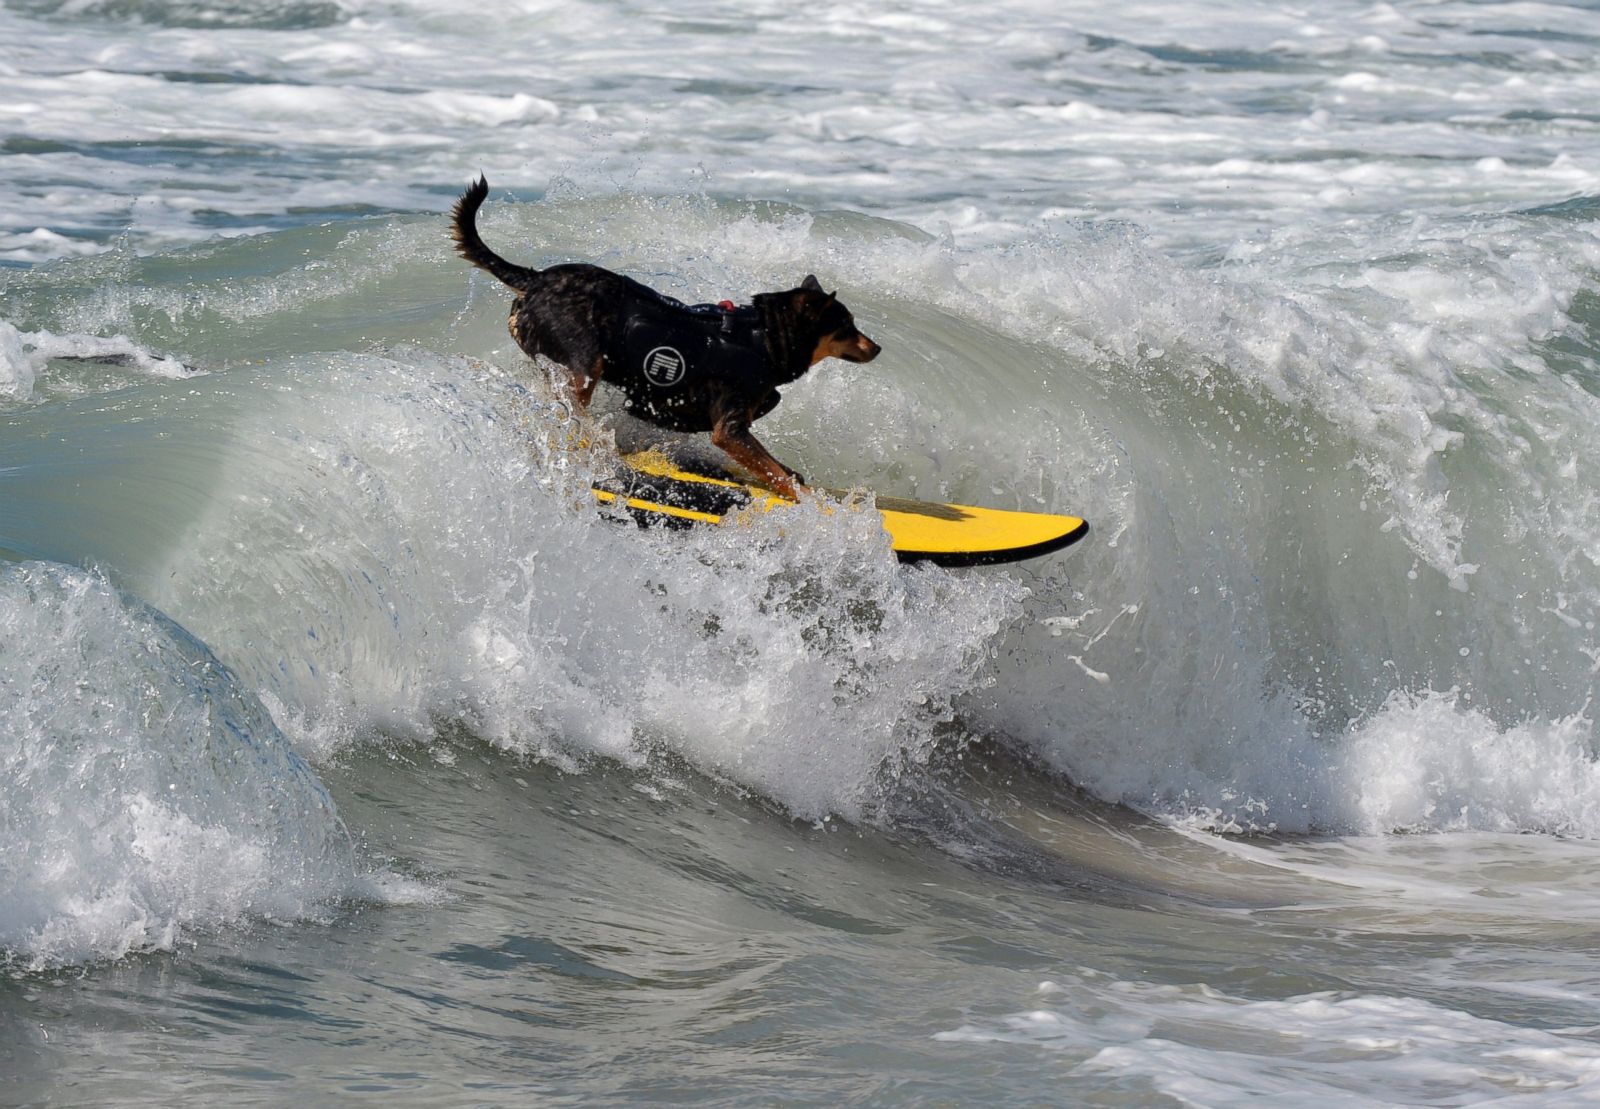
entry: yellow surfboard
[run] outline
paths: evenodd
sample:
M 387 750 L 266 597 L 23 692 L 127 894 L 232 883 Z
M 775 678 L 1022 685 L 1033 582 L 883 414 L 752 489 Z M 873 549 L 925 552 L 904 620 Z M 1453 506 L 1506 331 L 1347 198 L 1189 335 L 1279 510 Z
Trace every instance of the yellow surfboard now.
M 1088 524 L 1078 517 L 926 502 L 878 496 L 875 503 L 896 554 L 903 561 L 928 561 L 949 567 L 1004 563 L 1045 555 L 1075 543 L 1087 533 Z M 625 456 L 626 472 L 593 486 L 596 498 L 603 504 L 621 508 L 643 525 L 687 526 L 722 523 L 724 518 L 748 511 L 780 511 L 796 502 L 761 486 L 682 469 L 660 452 L 643 452 Z

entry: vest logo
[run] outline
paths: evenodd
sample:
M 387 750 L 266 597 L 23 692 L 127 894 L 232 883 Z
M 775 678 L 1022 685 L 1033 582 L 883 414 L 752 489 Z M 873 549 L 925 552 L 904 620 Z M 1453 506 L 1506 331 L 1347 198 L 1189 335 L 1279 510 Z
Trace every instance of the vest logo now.
M 646 356 L 643 363 L 643 372 L 649 382 L 659 387 L 666 388 L 672 387 L 681 381 L 686 371 L 686 360 L 678 350 L 669 346 L 660 346 L 651 350 Z

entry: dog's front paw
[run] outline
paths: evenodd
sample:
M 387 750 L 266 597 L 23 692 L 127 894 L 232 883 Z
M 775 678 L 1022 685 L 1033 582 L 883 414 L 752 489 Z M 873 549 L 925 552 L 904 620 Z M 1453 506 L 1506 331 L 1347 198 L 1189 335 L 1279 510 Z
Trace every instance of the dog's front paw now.
M 769 483 L 772 491 L 792 501 L 798 501 L 805 495 L 811 492 L 798 475 L 794 475 L 780 480 L 774 480 Z

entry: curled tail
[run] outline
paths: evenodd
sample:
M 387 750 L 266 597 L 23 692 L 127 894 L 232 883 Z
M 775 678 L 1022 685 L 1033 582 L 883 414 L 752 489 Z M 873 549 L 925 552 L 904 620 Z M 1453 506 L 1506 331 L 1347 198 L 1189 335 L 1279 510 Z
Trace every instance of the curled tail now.
M 489 188 L 486 178 L 481 176 L 460 197 L 453 208 L 452 235 L 458 253 L 471 264 L 487 271 L 499 280 L 515 289 L 523 290 L 538 271 L 513 264 L 494 253 L 480 238 L 475 225 L 476 213 L 487 196 Z

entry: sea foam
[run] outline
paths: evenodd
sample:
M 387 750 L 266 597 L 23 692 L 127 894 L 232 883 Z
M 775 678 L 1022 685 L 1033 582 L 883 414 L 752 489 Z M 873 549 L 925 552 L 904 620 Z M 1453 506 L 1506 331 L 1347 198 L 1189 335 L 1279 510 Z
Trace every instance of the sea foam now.
M 0 810 L 0 950 L 11 965 L 38 968 L 173 946 L 200 928 L 258 918 L 287 919 L 321 914 L 332 900 L 358 891 L 352 848 L 328 794 L 259 705 L 203 645 L 156 611 L 125 600 L 99 574 L 28 562 L 0 570 Z

